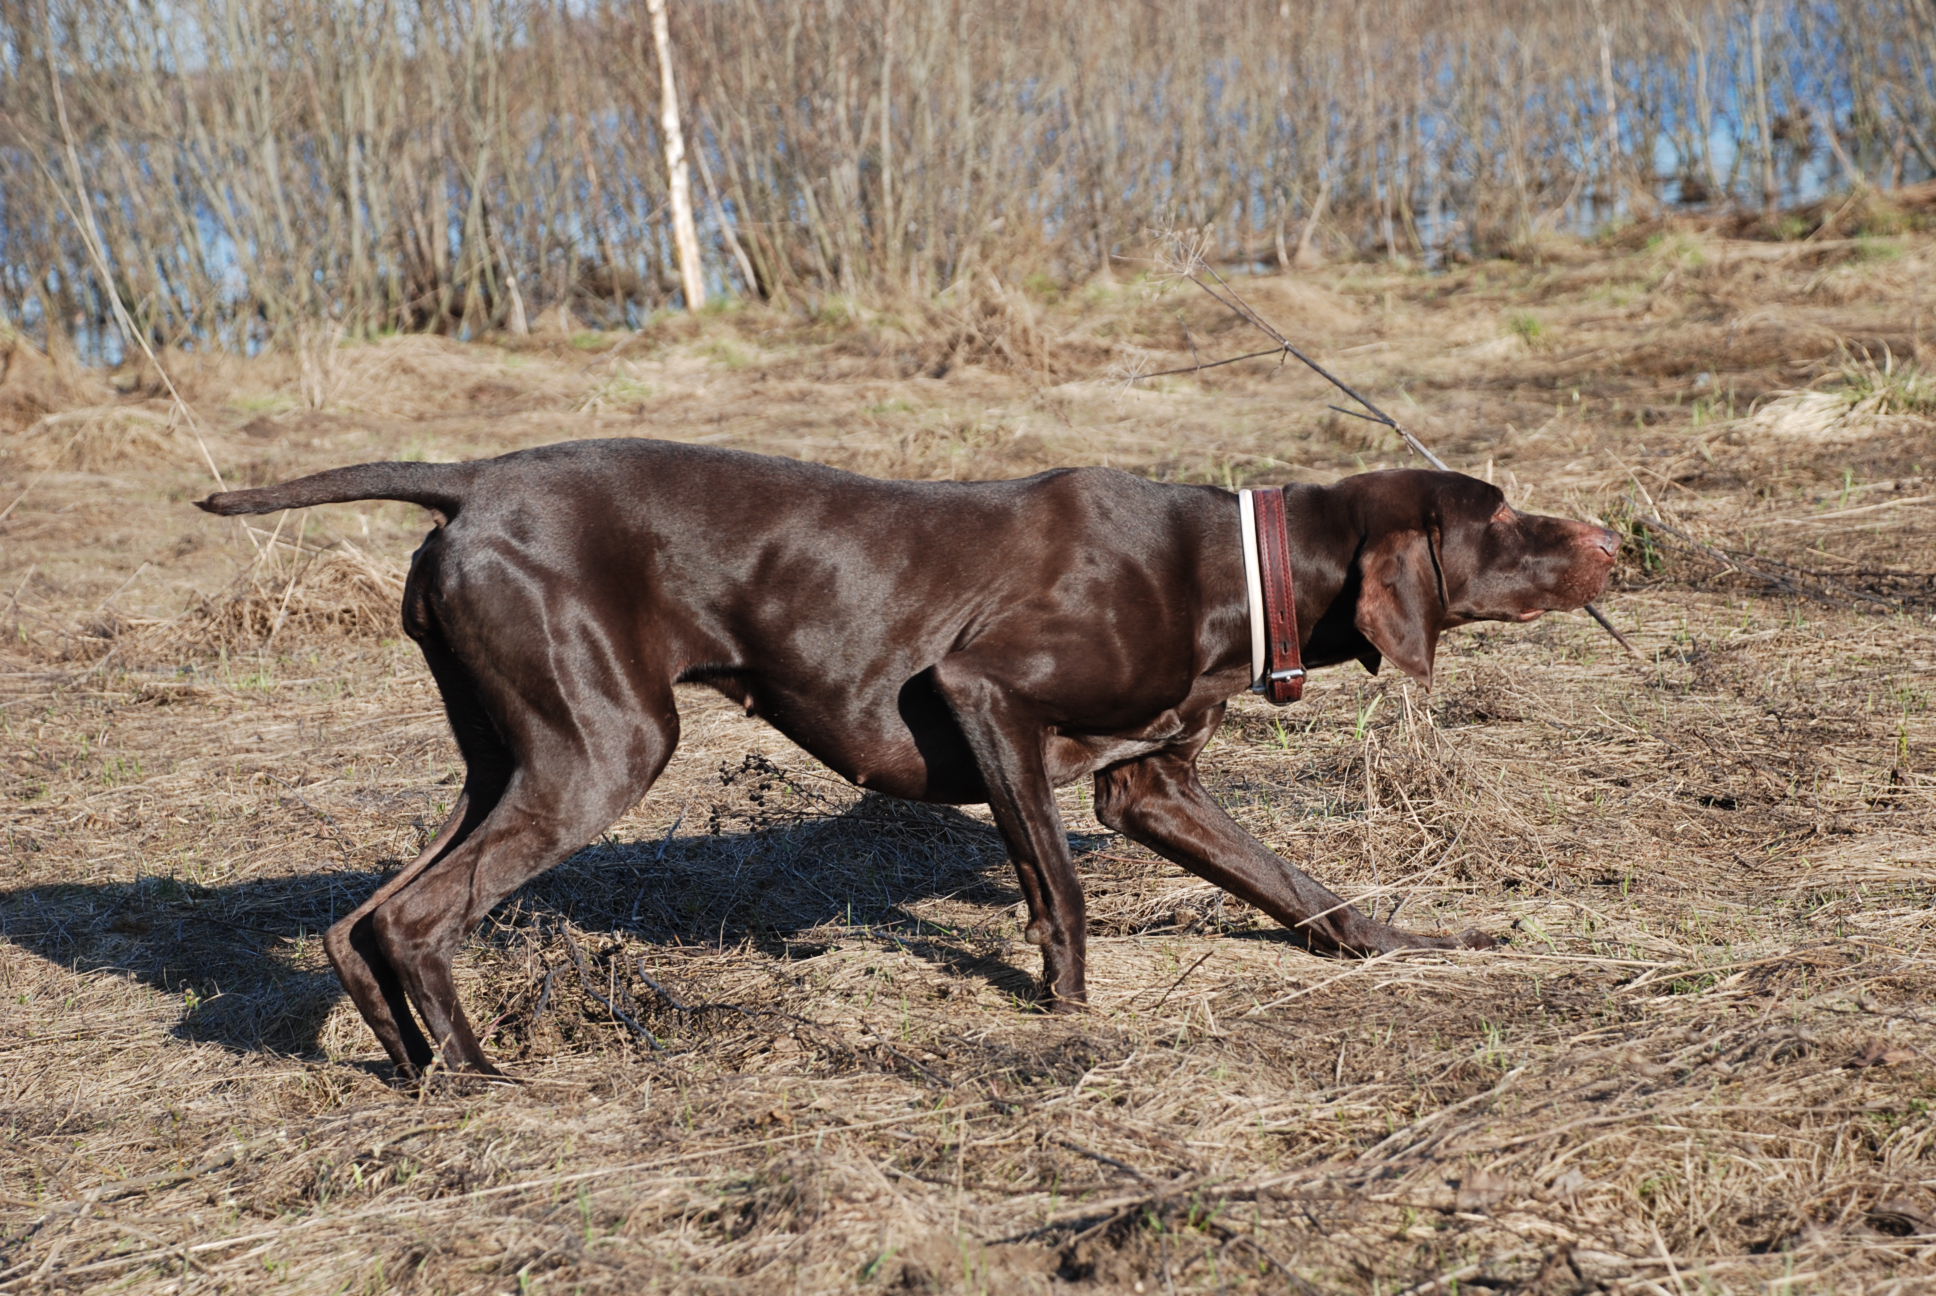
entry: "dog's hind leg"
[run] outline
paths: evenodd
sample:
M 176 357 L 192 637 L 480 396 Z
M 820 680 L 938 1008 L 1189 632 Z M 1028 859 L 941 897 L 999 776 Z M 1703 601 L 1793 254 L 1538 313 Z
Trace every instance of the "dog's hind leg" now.
M 466 780 L 444 824 L 418 855 L 325 934 L 324 947 L 353 1002 L 400 1072 L 408 1076 L 420 1075 L 433 1059 L 432 1049 L 413 1017 L 403 982 L 377 942 L 371 919 L 374 911 L 464 840 L 485 820 L 501 798 L 512 768 L 511 754 L 481 705 L 474 683 L 438 638 L 426 636 L 420 645 L 442 692 L 450 725 L 466 763 Z
M 517 764 L 495 805 L 468 835 L 427 866 L 415 879 L 381 901 L 370 915 L 371 929 L 384 960 L 394 970 L 447 1067 L 487 1075 L 501 1074 L 487 1059 L 458 999 L 451 963 L 463 940 L 501 900 L 605 829 L 644 795 L 675 747 L 679 727 L 668 684 L 662 697 L 640 710 L 633 699 L 580 698 L 565 712 L 574 723 L 554 728 L 526 712 L 526 731 L 516 736 Z
M 418 1075 L 432 1060 L 432 1051 L 412 1015 L 401 982 L 377 946 L 369 919 L 374 910 L 431 864 L 455 838 L 469 813 L 470 798 L 461 793 L 441 830 L 421 852 L 352 911 L 329 928 L 324 937 L 324 946 L 343 986 L 399 1071 L 406 1075 Z

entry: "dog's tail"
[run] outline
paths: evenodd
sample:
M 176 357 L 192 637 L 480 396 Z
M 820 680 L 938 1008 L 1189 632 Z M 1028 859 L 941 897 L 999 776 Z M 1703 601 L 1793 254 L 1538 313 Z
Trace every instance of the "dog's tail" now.
M 375 499 L 413 502 L 434 510 L 446 520 L 454 516 L 462 504 L 476 471 L 473 463 L 378 462 L 333 469 L 273 486 L 220 492 L 196 502 L 199 508 L 218 515 L 258 514 L 328 503 Z

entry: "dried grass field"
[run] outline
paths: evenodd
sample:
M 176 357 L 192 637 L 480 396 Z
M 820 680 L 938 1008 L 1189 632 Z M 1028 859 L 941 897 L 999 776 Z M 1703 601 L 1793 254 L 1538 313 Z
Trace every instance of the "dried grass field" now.
M 325 962 L 319 933 L 421 844 L 453 797 L 458 755 L 393 603 L 423 516 L 405 505 L 345 505 L 243 527 L 188 507 L 212 485 L 202 446 L 230 482 L 256 483 L 368 458 L 477 456 L 568 437 L 647 435 L 770 451 L 893 476 L 998 478 L 1076 462 L 1230 484 L 1325 478 L 1406 460 L 1382 428 L 1333 414 L 1315 376 L 1257 363 L 1126 386 L 1115 377 L 1254 348 L 1239 324 L 1193 288 L 1131 277 L 1059 291 L 980 282 L 903 313 L 829 308 L 813 320 L 748 308 L 660 322 L 635 335 L 553 333 L 469 344 L 407 336 L 255 358 L 167 357 L 193 421 L 141 365 L 90 377 L 12 345 L 0 397 L 0 1291 L 231 1292 L 1647 1292 L 1916 1292 L 1936 1285 L 1936 930 L 1936 343 L 1936 241 L 1925 235 L 1770 243 L 1671 229 L 1433 275 L 1353 264 L 1239 282 L 1257 308 L 1389 408 L 1457 467 L 1496 479 L 1524 507 L 1603 518 L 1632 537 L 1605 609 L 1644 654 L 1635 661 L 1582 615 L 1449 635 L 1434 693 L 1347 666 L 1322 674 L 1294 709 L 1243 699 L 1203 760 L 1213 789 L 1251 831 L 1358 902 L 1421 927 L 1511 929 L 1505 950 L 1337 963 L 1302 955 L 1256 914 L 1097 827 L 1078 787 L 1062 803 L 1091 899 L 1093 1012 L 1048 1019 L 1021 1004 L 1037 955 L 1020 938 L 1017 889 L 986 817 L 864 796 L 707 692 L 683 693 L 684 747 L 651 796 L 612 831 L 496 912 L 458 962 L 467 1002 L 520 1087 L 396 1086 Z

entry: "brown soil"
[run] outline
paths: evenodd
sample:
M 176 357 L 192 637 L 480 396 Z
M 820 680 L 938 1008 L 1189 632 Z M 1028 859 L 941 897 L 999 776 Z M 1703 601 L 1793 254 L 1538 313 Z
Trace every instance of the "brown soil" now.
M 1204 759 L 1214 790 L 1251 830 L 1361 903 L 1424 927 L 1512 930 L 1504 951 L 1344 963 L 1301 955 L 1254 913 L 1096 827 L 1079 789 L 1063 802 L 1091 897 L 1094 1011 L 1073 1021 L 1030 1013 L 1016 889 L 985 817 L 862 796 L 704 692 L 685 695 L 685 747 L 652 796 L 599 841 L 501 908 L 459 960 L 465 996 L 521 1088 L 397 1090 L 327 967 L 318 934 L 435 828 L 458 767 L 430 682 L 391 611 L 420 514 L 381 503 L 222 523 L 187 506 L 212 485 L 202 448 L 233 485 L 374 457 L 466 457 L 575 436 L 650 435 L 754 448 L 898 476 L 985 477 L 1104 462 L 1171 479 L 1272 483 L 1404 462 L 1383 428 L 1325 411 L 1333 397 L 1308 373 L 1259 363 L 1126 386 L 1118 378 L 1255 348 L 1243 328 L 1190 286 L 1119 281 L 1047 301 L 992 282 L 918 308 L 791 320 L 752 310 L 670 321 L 636 335 L 325 345 L 251 361 L 166 357 L 193 409 L 175 409 L 147 376 L 61 386 L 30 356 L 0 440 L 0 822 L 9 869 L 0 904 L 0 1290 L 177 1292 L 1120 1291 L 1914 1292 L 1936 1277 L 1936 963 L 1930 911 L 1936 842 L 1936 357 L 1925 338 L 1936 245 L 1924 236 L 1748 243 L 1670 229 L 1652 239 L 1428 276 L 1348 265 L 1238 287 L 1457 466 L 1498 479 L 1523 506 L 1606 519 L 1633 538 L 1606 611 L 1645 654 L 1632 660 L 1583 616 L 1451 635 L 1435 694 L 1340 667 L 1285 712 L 1246 699 Z

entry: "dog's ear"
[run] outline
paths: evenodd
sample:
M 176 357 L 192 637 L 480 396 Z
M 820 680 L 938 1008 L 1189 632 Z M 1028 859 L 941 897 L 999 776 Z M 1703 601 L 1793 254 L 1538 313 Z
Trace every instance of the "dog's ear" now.
M 1359 658 L 1374 674 L 1381 656 L 1430 688 L 1438 638 L 1443 626 L 1445 608 L 1443 579 L 1432 533 L 1432 529 L 1396 531 L 1368 542 L 1360 556 L 1361 585 L 1353 623 L 1376 651 Z

